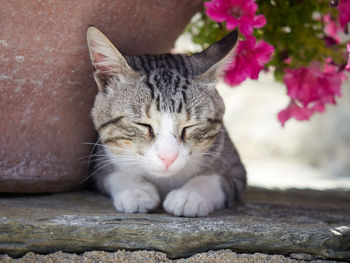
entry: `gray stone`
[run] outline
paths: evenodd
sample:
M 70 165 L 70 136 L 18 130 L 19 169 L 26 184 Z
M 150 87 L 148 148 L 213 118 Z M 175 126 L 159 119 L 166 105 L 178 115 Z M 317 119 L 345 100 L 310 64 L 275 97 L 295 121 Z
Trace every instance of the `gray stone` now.
M 42 263 L 53 262 L 86 263 L 113 263 L 117 262 L 140 263 L 204 263 L 202 262 L 211 263 L 292 263 L 299 263 L 306 262 L 279 255 L 269 255 L 260 253 L 248 254 L 242 254 L 233 252 L 227 249 L 225 250 L 213 251 L 209 251 L 205 253 L 199 253 L 191 257 L 174 260 L 169 259 L 164 253 L 152 251 L 131 251 L 119 250 L 113 253 L 98 251 L 86 252 L 80 255 L 69 253 L 64 253 L 61 251 L 46 255 L 42 255 L 31 252 L 20 258 L 16 259 L 10 257 L 6 255 L 0 255 L 0 263 Z M 340 261 L 318 260 L 306 261 L 309 263 L 341 263 Z
M 236 252 L 254 253 L 258 252 L 287 255 L 293 253 L 309 254 L 316 258 L 350 260 L 350 193 L 345 191 L 324 192 L 320 191 L 304 190 L 275 191 L 259 189 L 249 189 L 242 202 L 233 210 L 224 210 L 203 218 L 190 218 L 176 217 L 166 214 L 161 209 L 151 214 L 122 214 L 115 211 L 110 200 L 106 197 L 92 192 L 82 192 L 46 195 L 18 196 L 9 195 L 0 197 L 0 253 L 18 257 L 28 252 L 49 253 L 61 250 L 65 252 L 80 253 L 93 250 L 115 251 L 119 249 L 136 250 L 152 250 L 164 252 L 169 258 L 187 257 L 199 252 L 228 248 Z

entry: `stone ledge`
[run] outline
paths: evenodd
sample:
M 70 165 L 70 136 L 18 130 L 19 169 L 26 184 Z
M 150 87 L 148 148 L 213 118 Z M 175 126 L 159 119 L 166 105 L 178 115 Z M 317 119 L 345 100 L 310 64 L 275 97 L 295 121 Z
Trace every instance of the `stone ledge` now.
M 114 251 L 120 249 L 137 250 L 144 249 L 165 252 L 169 258 L 187 257 L 199 252 L 228 248 L 237 252 L 253 253 L 257 252 L 287 255 L 293 253 L 305 253 L 317 258 L 344 260 L 350 260 L 350 194 L 346 191 L 337 191 L 327 192 L 308 190 L 275 191 L 262 189 L 249 189 L 240 205 L 235 210 L 224 210 L 204 218 L 189 218 L 173 217 L 159 210 L 151 214 L 126 214 L 116 213 L 110 200 L 104 196 L 89 192 L 79 192 L 47 195 L 19 196 L 1 196 L 0 201 L 0 253 L 16 257 L 21 256 L 28 252 L 49 253 L 61 250 L 65 252 L 80 253 L 93 250 Z
M 341 263 L 345 261 L 339 261 L 316 259 L 315 261 L 310 255 L 302 254 L 297 254 L 294 258 L 280 255 L 269 255 L 260 253 L 248 254 L 242 254 L 233 252 L 227 248 L 226 250 L 212 251 L 196 254 L 188 258 L 184 258 L 173 260 L 169 259 L 165 253 L 153 251 L 132 251 L 119 250 L 115 252 L 93 251 L 84 253 L 79 255 L 71 253 L 65 253 L 61 251 L 45 255 L 36 254 L 32 252 L 27 253 L 25 256 L 17 259 L 12 258 L 6 255 L 0 255 L 0 263 L 41 263 L 54 262 L 89 263 L 94 263 L 98 262 L 109 263 L 121 262 L 136 263 L 204 263 L 202 262 L 211 263 L 293 263 L 303 263 L 307 262 L 312 263 Z

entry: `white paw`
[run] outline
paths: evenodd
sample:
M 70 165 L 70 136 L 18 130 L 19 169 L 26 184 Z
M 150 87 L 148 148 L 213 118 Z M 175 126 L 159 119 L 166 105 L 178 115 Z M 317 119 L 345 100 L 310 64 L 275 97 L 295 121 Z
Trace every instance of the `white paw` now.
M 160 200 L 159 194 L 154 186 L 149 184 L 136 185 L 134 189 L 126 189 L 120 192 L 113 196 L 114 205 L 116 209 L 120 212 L 131 213 L 145 213 L 158 207 Z
M 193 217 L 200 216 L 206 216 L 210 213 L 214 211 L 214 206 L 204 198 L 198 193 L 193 191 L 189 191 L 184 189 L 178 189 L 170 192 L 167 196 L 163 204 L 164 209 L 169 213 L 179 216 Z

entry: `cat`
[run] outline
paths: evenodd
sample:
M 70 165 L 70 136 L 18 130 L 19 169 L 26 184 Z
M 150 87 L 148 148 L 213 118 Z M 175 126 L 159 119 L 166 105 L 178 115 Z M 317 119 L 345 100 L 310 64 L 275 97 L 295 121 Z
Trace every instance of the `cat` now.
M 94 70 L 94 78 L 99 89 L 91 113 L 94 125 L 99 135 L 99 139 L 96 143 L 94 177 L 98 189 L 110 196 L 117 211 L 128 213 L 146 213 L 156 209 L 161 203 L 165 211 L 176 216 L 194 217 L 205 216 L 214 211 L 227 207 L 233 207 L 246 187 L 246 171 L 234 146 L 223 124 L 224 103 L 215 87 L 216 78 L 221 75 L 225 66 L 233 55 L 238 37 L 238 32 L 234 31 L 202 52 L 191 55 L 173 54 L 129 56 L 121 54 L 102 32 L 90 25 L 87 32 L 87 39 L 90 56 Z

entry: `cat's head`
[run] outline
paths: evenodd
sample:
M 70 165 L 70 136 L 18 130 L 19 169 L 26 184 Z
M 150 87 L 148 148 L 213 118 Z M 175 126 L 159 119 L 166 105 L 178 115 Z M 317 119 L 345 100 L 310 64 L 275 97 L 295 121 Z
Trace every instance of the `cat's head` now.
M 96 97 L 92 113 L 93 122 L 107 151 L 111 153 L 112 157 L 143 169 L 150 175 L 157 176 L 169 176 L 177 173 L 186 167 L 195 166 L 204 154 L 208 151 L 222 127 L 222 120 L 224 112 L 224 105 L 222 99 L 215 88 L 215 78 L 223 72 L 223 66 L 232 55 L 233 49 L 237 39 L 237 32 L 233 32 L 226 37 L 202 52 L 189 56 L 181 55 L 135 56 L 123 56 L 111 42 L 95 27 L 89 27 L 87 37 L 90 55 L 94 69 L 94 76 L 99 91 Z

